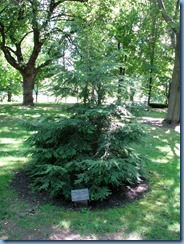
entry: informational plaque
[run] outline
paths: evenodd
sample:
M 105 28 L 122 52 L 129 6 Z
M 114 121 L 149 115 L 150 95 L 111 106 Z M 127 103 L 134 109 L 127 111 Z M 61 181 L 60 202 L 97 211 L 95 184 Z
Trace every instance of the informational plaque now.
M 84 188 L 84 189 L 71 190 L 71 194 L 72 202 L 86 201 L 89 200 L 89 192 L 88 188 Z

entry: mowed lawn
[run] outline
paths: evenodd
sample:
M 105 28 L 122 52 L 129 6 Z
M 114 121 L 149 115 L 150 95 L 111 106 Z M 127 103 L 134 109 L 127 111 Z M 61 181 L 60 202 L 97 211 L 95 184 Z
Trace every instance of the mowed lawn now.
M 28 164 L 29 160 L 26 155 L 27 146 L 25 142 L 29 134 L 19 123 L 21 119 L 31 121 L 44 115 L 64 114 L 62 104 L 36 104 L 34 108 L 23 107 L 18 104 L 0 104 L 0 206 L 0 239 L 5 240 L 107 240 L 180 240 L 180 136 L 179 131 L 171 128 L 165 128 L 149 125 L 145 125 L 146 135 L 144 145 L 133 145 L 134 149 L 141 154 L 149 158 L 147 169 L 149 177 L 149 191 L 144 194 L 144 198 L 131 203 L 114 208 L 101 210 L 92 210 L 84 208 L 83 210 L 77 211 L 49 204 L 39 205 L 33 206 L 33 204 L 27 201 L 22 201 L 18 198 L 18 194 L 12 189 L 11 184 L 14 175 Z M 165 114 L 153 111 L 153 112 L 144 112 L 143 116 L 159 118 L 164 118 Z

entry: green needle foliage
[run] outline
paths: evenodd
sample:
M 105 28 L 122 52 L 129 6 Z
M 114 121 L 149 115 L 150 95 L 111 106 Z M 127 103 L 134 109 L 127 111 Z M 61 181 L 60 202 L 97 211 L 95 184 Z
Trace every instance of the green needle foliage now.
M 36 190 L 48 190 L 52 196 L 64 196 L 65 200 L 70 200 L 70 193 L 71 189 L 85 188 L 89 188 L 90 196 L 90 200 L 101 200 L 105 199 L 121 186 L 139 182 L 145 176 L 145 172 L 144 168 L 145 160 L 134 152 L 130 147 L 130 143 L 135 142 L 140 142 L 144 132 L 142 126 L 131 120 L 128 121 L 122 117 L 126 111 L 114 105 L 108 106 L 101 106 L 81 105 L 70 109 L 70 118 L 48 117 L 37 123 L 31 124 L 27 122 L 26 127 L 35 132 L 31 134 L 28 140 L 31 145 L 32 162 L 29 166 L 28 170 L 33 186 Z

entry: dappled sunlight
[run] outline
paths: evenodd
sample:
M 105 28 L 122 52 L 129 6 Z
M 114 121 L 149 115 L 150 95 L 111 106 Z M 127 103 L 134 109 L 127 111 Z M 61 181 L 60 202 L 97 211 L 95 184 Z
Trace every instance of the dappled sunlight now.
M 173 211 L 177 214 L 181 213 L 180 212 L 180 208 L 179 210 L 180 206 L 180 203 L 178 202 L 174 202 L 173 205 Z
M 155 127 L 151 127 L 150 130 L 155 131 L 158 129 Z
M 167 164 L 169 162 L 168 159 L 164 158 L 157 158 L 159 159 L 155 159 L 155 162 L 163 164 Z
M 70 227 L 71 222 L 68 220 L 69 221 L 63 220 L 59 223 L 59 227 L 66 229 Z
M 174 189 L 172 194 L 174 199 L 179 200 L 180 192 L 180 190 L 179 185 L 178 187 Z M 178 203 L 177 202 L 173 202 L 174 205 L 175 203 L 175 207 L 177 205 L 178 207 Z M 179 205 L 180 205 L 180 204 L 179 203 Z
M 52 225 L 52 232 L 49 237 L 49 240 L 143 240 L 143 238 L 140 233 L 139 233 L 136 231 L 132 231 L 124 229 L 117 231 L 119 232 L 111 233 L 106 233 L 92 234 L 94 233 L 86 234 L 81 234 L 74 230 L 69 227 L 71 226 L 69 226 L 66 228 L 61 228 L 61 226 L 54 225 L 53 227 Z
M 3 165 L 7 165 L 7 163 L 10 167 L 10 165 L 14 165 L 15 161 L 16 162 L 22 163 L 26 161 L 25 157 L 1 157 L 0 160 L 0 165 L 2 166 Z
M 180 133 L 180 125 L 176 126 L 174 130 L 179 133 Z
M 172 163 L 173 159 L 173 155 L 174 156 L 172 152 L 173 151 L 169 151 L 169 152 L 163 148 L 156 147 L 158 148 L 156 149 L 159 149 L 160 158 L 158 155 L 157 158 L 154 159 L 154 161 L 160 164 L 167 163 Z
M 159 138 L 159 136 L 153 136 L 154 140 L 155 139 Z
M 178 143 L 176 143 L 174 148 L 173 149 L 175 153 L 179 158 L 180 155 L 180 144 Z
M 57 226 L 53 226 L 52 229 L 52 233 L 49 237 L 49 240 L 81 240 L 81 236 L 75 232 L 71 230 L 68 228 L 61 229 Z
M 146 220 L 150 221 L 154 221 L 155 216 L 153 216 L 155 215 L 151 213 L 147 213 L 145 217 Z
M 173 224 L 168 226 L 168 231 L 179 232 L 180 232 L 180 224 L 179 223 L 175 223 Z
M 11 119 L 9 118 L 8 117 L 6 112 L 2 112 L 1 110 L 0 116 L 1 120 L 6 119 Z
M 40 116 L 40 114 L 31 115 L 29 114 L 23 114 L 23 115 L 19 117 L 22 118 L 22 117 L 25 118 L 30 118 L 28 117 L 33 118 L 39 118 Z
M 27 159 L 23 157 L 9 157 L 5 158 L 0 158 L 0 166 L 1 168 L 0 175 L 5 175 L 9 170 L 9 174 L 13 174 L 10 172 L 14 172 L 12 171 L 22 168 L 22 166 L 26 164 L 27 162 L 28 164 L 28 159 Z
M 11 138 L 0 138 L 0 143 L 7 144 L 18 144 L 21 142 L 19 140 Z
M 3 132 L 4 135 L 6 133 L 7 135 L 7 133 L 11 134 L 12 132 L 12 128 L 11 128 L 8 126 L 3 126 L 3 129 L 2 127 L 0 131 L 1 135 L 0 133 L 1 136 Z
M 24 154 L 25 150 L 25 146 L 24 148 L 22 139 L 15 139 L 10 137 L 8 138 L 0 138 L 0 152 L 1 150 L 0 159 L 0 166 L 3 166 L 8 165 L 8 166 L 13 168 L 15 164 L 16 163 L 18 163 L 20 165 L 21 165 L 27 161 L 27 160 L 23 154 Z M 22 148 L 21 153 L 22 155 L 20 155 L 20 148 Z
M 149 159 L 152 160 L 152 164 L 149 164 L 153 171 L 154 169 L 153 161 L 157 164 L 155 166 L 160 168 L 162 164 L 169 164 L 171 168 L 172 167 L 178 169 L 179 167 L 180 146 L 179 142 L 178 144 L 179 138 L 179 134 L 178 134 L 172 129 L 167 129 L 152 127 L 147 127 L 148 131 L 147 134 L 148 134 L 146 139 L 145 137 L 145 141 L 146 147 L 142 147 L 141 145 L 136 145 L 135 148 L 138 149 L 138 152 L 145 156 Z M 152 134 L 149 134 L 149 131 L 152 131 Z M 172 166 L 173 162 L 175 164 Z M 153 150 L 150 149 L 153 148 Z

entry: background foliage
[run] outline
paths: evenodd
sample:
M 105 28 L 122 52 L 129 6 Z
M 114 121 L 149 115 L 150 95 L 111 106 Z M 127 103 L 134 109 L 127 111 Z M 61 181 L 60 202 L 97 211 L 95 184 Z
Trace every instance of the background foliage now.
M 35 61 L 33 71 L 35 72 L 34 85 L 34 89 L 37 94 L 39 89 L 39 91 L 53 95 L 58 99 L 63 97 L 74 96 L 85 103 L 90 102 L 100 104 L 106 101 L 110 98 L 115 100 L 119 99 L 122 101 L 141 101 L 161 103 L 168 103 L 169 86 L 172 74 L 174 57 L 174 50 L 172 44 L 171 31 L 163 20 L 156 2 L 152 1 L 141 1 L 143 0 L 129 2 L 116 0 L 104 0 L 99 3 L 91 0 L 86 3 L 78 2 L 74 3 L 65 1 L 61 4 L 52 5 L 56 8 L 48 8 L 56 1 L 51 1 L 46 4 L 36 1 L 32 4 L 28 1 L 17 3 L 11 3 L 3 1 L 0 9 L 1 21 L 1 49 L 4 50 L 2 45 L 7 46 L 10 53 L 20 67 L 13 66 L 22 76 L 27 70 L 22 70 L 23 66 L 30 65 L 31 59 L 35 54 L 35 50 L 41 48 Z M 174 11 L 175 8 L 174 3 L 168 2 L 166 5 L 166 9 L 171 16 L 175 16 L 176 21 L 178 24 L 178 10 Z M 22 92 L 22 78 L 19 81 L 19 91 Z M 5 72 L 3 72 L 3 81 L 9 75 Z M 1 62 L 5 62 L 4 56 L 0 56 Z M 15 93 L 17 88 L 12 87 L 12 92 Z

